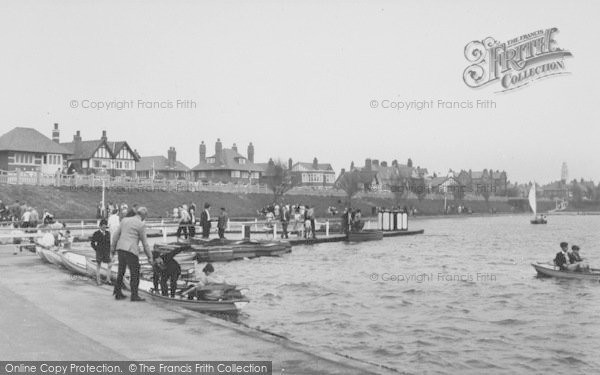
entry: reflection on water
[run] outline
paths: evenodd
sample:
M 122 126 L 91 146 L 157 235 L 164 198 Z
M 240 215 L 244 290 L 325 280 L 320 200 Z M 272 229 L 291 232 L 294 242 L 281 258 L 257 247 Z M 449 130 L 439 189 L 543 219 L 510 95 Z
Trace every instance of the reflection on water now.
M 600 242 L 600 217 L 584 216 L 550 217 L 549 225 L 531 225 L 527 216 L 486 218 L 430 219 L 413 222 L 412 227 L 424 227 L 426 235 L 392 238 L 377 242 L 350 244 L 336 243 L 311 246 L 296 246 L 291 254 L 278 258 L 264 258 L 217 264 L 217 272 L 231 281 L 249 287 L 250 302 L 241 314 L 230 319 L 333 352 L 337 352 L 412 373 L 433 372 L 445 373 L 456 372 L 479 373 L 483 371 L 514 373 L 576 373 L 599 369 L 600 334 L 600 286 L 597 282 L 537 278 L 531 262 L 551 260 L 559 249 L 558 242 L 565 241 L 579 246 L 592 265 L 600 266 L 600 254 L 597 247 Z

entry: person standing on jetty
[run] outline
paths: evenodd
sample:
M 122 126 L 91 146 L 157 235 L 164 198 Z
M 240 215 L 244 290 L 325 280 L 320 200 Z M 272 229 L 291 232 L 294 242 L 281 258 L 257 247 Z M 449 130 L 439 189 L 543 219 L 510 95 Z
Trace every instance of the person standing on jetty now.
M 220 216 L 219 216 L 217 225 L 219 238 L 221 239 L 225 239 L 224 234 L 228 224 L 229 219 L 225 208 L 223 207 L 222 206 Z
M 111 270 L 112 266 L 111 251 L 111 237 L 110 233 L 107 229 L 108 223 L 106 219 L 101 219 L 99 225 L 100 229 L 93 234 L 91 241 L 91 245 L 96 253 L 96 281 L 97 285 L 101 285 L 101 264 L 106 262 L 107 266 L 106 278 L 107 283 L 111 284 Z
M 290 210 L 288 206 L 283 204 L 282 208 L 280 221 L 281 219 L 282 231 L 281 238 L 283 239 L 284 238 L 288 239 L 288 225 L 291 218 Z
M 190 203 L 189 212 L 190 219 L 189 230 L 189 237 L 191 238 L 195 237 L 196 229 L 195 227 L 196 223 L 196 206 L 194 203 Z
M 189 238 L 188 237 L 188 228 L 190 220 L 189 214 L 186 205 L 181 205 L 180 208 L 179 212 L 180 216 L 179 221 L 179 226 L 176 233 L 177 241 L 180 237 L 183 232 L 184 238 L 185 239 Z
M 148 214 L 146 207 L 140 207 L 137 211 L 135 216 L 123 218 L 119 227 L 114 235 L 111 247 L 111 255 L 118 251 L 118 258 L 119 264 L 117 280 L 113 294 L 117 300 L 127 298 L 122 292 L 123 284 L 123 278 L 125 273 L 126 267 L 129 267 L 130 277 L 131 301 L 145 301 L 138 296 L 139 277 L 140 273 L 139 252 L 139 242 L 141 241 L 149 262 L 153 264 L 154 262 L 150 247 L 147 240 L 144 221 Z
M 202 227 L 203 232 L 202 233 L 202 238 L 209 238 L 210 228 L 211 230 L 210 214 L 209 212 L 210 204 L 205 202 L 204 209 L 201 214 L 200 223 Z

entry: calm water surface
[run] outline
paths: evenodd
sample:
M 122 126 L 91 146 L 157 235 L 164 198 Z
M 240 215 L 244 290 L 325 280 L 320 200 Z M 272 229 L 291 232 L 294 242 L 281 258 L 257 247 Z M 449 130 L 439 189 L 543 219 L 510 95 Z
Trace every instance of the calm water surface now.
M 319 349 L 340 353 L 409 373 L 566 373 L 590 373 L 600 369 L 600 284 L 596 282 L 537 278 L 531 262 L 551 260 L 559 249 L 558 242 L 563 241 L 580 245 L 582 254 L 595 267 L 600 267 L 600 216 L 549 216 L 549 225 L 531 225 L 527 216 L 504 216 L 489 218 L 429 219 L 412 221 L 411 228 L 425 228 L 425 235 L 384 239 L 379 242 L 349 244 L 337 243 L 312 246 L 295 246 L 291 254 L 276 258 L 260 258 L 217 265 L 217 273 L 238 284 L 248 286 L 251 302 L 237 319 L 240 323 L 270 331 Z

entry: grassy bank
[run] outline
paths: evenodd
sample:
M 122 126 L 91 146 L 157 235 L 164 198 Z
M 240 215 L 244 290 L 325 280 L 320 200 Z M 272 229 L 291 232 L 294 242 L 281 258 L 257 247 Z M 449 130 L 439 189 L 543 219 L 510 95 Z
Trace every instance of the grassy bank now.
M 206 201 L 211 204 L 213 213 L 217 214 L 219 207 L 226 207 L 231 217 L 255 217 L 257 210 L 272 202 L 272 194 L 240 194 L 213 192 L 119 192 L 106 191 L 106 202 L 134 204 L 148 207 L 151 217 L 163 217 L 172 212 L 173 207 L 194 202 L 199 209 Z M 0 189 L 0 197 L 6 205 L 19 201 L 35 207 L 41 212 L 46 209 L 59 218 L 71 218 L 75 219 L 96 218 L 96 208 L 101 199 L 101 191 L 74 191 L 67 188 L 3 185 Z M 339 197 L 306 195 L 289 195 L 284 197 L 285 203 L 296 204 L 306 204 L 316 208 L 316 212 L 319 217 L 324 217 L 329 215 L 327 210 L 328 206 L 343 207 Z M 488 213 L 492 208 L 496 212 L 524 212 L 504 202 L 467 201 L 464 204 L 471 208 L 474 213 Z M 416 207 L 420 215 L 437 215 L 442 213 L 444 204 L 443 200 L 408 200 L 402 201 L 401 205 L 412 206 Z M 365 215 L 371 215 L 372 207 L 390 207 L 395 204 L 393 200 L 379 197 L 366 196 L 361 198 L 353 199 L 353 207 L 361 209 Z M 449 200 L 448 204 L 458 204 Z

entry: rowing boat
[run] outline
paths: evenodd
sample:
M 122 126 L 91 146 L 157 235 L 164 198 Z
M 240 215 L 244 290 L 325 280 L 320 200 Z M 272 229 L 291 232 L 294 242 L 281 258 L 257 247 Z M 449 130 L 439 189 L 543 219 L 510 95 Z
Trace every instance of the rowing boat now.
M 547 263 L 532 263 L 532 265 L 537 272 L 539 277 L 549 277 L 566 278 L 573 279 L 596 280 L 596 281 L 600 280 L 600 269 L 596 269 L 592 268 L 590 272 L 586 272 L 564 271 L 559 269 L 555 266 Z
M 61 258 L 63 265 L 70 271 L 76 274 L 87 276 L 95 276 L 95 272 L 90 272 L 87 265 L 87 258 L 83 255 L 79 254 L 69 251 L 63 251 L 58 254 Z
M 154 288 L 153 282 L 142 278 L 140 278 L 138 289 L 141 295 L 146 296 L 152 300 L 166 303 L 178 306 L 196 312 L 212 312 L 235 313 L 249 303 L 249 299 L 245 298 L 224 299 L 216 300 L 208 300 L 188 299 L 179 295 L 177 295 L 173 298 L 159 294 Z M 127 288 L 130 289 L 129 282 L 129 278 L 128 276 L 123 279 Z
M 36 245 L 36 253 L 41 257 L 50 263 L 60 266 L 64 267 L 63 259 L 60 254 L 60 252 L 64 251 L 57 248 L 50 248 L 39 245 Z
M 363 230 L 356 232 L 349 232 L 347 236 L 347 241 L 352 242 L 372 241 L 377 240 L 383 240 L 383 231 L 375 230 Z

